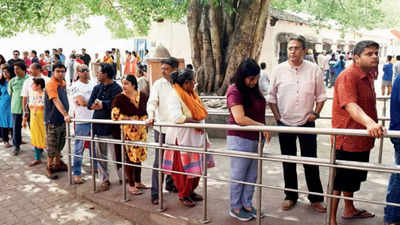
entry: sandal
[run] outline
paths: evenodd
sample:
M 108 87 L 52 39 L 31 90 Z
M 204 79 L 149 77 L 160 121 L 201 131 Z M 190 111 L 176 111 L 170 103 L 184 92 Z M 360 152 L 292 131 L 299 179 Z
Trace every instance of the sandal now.
M 196 202 L 197 201 L 203 201 L 203 197 L 200 195 L 194 192 L 189 196 L 190 198 L 190 199 Z
M 145 185 L 141 183 L 137 183 L 139 184 L 135 184 L 135 187 L 138 189 L 150 189 L 150 187 L 148 187 Z
M 345 220 L 351 219 L 355 219 L 370 218 L 375 216 L 374 214 L 363 209 L 359 209 L 358 212 L 357 212 L 351 216 L 342 216 L 342 219 L 347 219 Z
M 134 187 L 128 187 L 128 190 L 131 194 L 136 195 L 140 195 L 144 193 L 140 190 Z
M 33 167 L 33 166 L 41 164 L 41 160 L 36 160 L 32 161 L 29 165 L 29 167 Z
M 179 199 L 181 203 L 185 206 L 190 208 L 195 206 L 197 204 L 189 197 L 183 197 L 185 198 L 181 198 Z
M 158 205 L 159 203 L 158 195 L 152 195 L 151 198 L 151 203 L 154 205 Z

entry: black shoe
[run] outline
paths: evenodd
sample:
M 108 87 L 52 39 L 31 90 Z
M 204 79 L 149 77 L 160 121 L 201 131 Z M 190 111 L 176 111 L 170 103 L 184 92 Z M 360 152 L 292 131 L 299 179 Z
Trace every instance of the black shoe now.
M 20 152 L 20 148 L 15 148 L 14 151 L 13 155 L 14 153 L 14 157 L 15 156 L 19 155 Z
M 167 186 L 166 189 L 167 191 L 175 193 L 178 193 L 178 189 L 174 186 L 170 187 L 172 186 Z

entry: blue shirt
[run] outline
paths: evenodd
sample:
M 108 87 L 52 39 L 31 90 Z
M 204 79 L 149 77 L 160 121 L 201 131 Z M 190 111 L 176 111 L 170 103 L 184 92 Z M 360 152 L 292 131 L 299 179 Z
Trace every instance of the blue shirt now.
M 339 61 L 334 65 L 335 73 L 335 77 L 337 78 L 340 73 L 345 69 L 345 62 L 343 61 Z
M 390 125 L 389 130 L 400 130 L 400 76 L 398 76 L 395 80 L 392 89 L 390 105 Z
M 393 65 L 392 63 L 388 63 L 383 66 L 383 73 L 384 71 L 383 80 L 386 81 L 392 81 L 393 71 Z
M 100 100 L 102 103 L 102 110 L 94 110 L 93 119 L 104 119 L 111 120 L 111 105 L 114 97 L 122 92 L 122 88 L 115 82 L 111 83 L 113 84 L 105 85 L 101 83 L 95 86 L 92 92 L 87 105 L 89 109 L 94 103 L 96 99 Z M 100 136 L 107 136 L 112 134 L 112 125 L 102 124 L 93 124 L 94 134 Z

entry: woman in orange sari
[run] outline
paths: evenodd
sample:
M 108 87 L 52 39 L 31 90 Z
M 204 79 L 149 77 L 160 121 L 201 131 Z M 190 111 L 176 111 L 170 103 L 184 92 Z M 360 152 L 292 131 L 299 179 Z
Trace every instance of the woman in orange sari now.
M 178 124 L 185 123 L 203 123 L 208 114 L 206 109 L 196 92 L 194 90 L 194 71 L 186 69 L 174 73 L 170 76 L 173 82 L 173 91 L 169 97 L 169 120 L 174 123 Z M 204 160 L 203 155 L 198 153 L 184 152 L 169 150 L 165 150 L 163 164 L 164 169 L 200 175 L 204 169 L 202 163 Z M 202 130 L 191 128 L 168 127 L 166 134 L 166 143 L 170 144 L 183 146 L 202 147 L 208 138 L 206 133 Z M 200 177 L 188 175 L 176 174 L 172 172 L 171 174 L 178 191 L 179 200 L 183 203 L 184 206 L 191 207 L 196 206 L 195 201 L 200 201 L 203 199 L 201 195 L 195 193 L 194 191 L 198 185 Z M 215 163 L 211 155 L 207 155 L 206 160 L 208 168 L 214 167 Z
M 131 74 L 131 59 L 132 57 L 131 52 L 127 52 L 125 63 L 124 70 L 124 75 Z

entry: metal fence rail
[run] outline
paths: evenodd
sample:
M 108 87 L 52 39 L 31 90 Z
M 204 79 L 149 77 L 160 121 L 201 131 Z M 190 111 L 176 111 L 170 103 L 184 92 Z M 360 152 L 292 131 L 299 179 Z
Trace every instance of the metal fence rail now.
M 257 224 L 261 224 L 261 212 L 262 188 L 284 191 L 292 191 L 305 194 L 312 194 L 326 197 L 328 209 L 326 219 L 326 224 L 328 224 L 331 217 L 331 210 L 330 210 L 332 198 L 345 199 L 381 205 L 388 205 L 400 207 L 400 204 L 397 204 L 384 201 L 375 201 L 367 199 L 346 197 L 333 195 L 333 184 L 336 168 L 340 168 L 364 170 L 383 173 L 400 173 L 400 166 L 358 162 L 350 161 L 336 160 L 334 144 L 331 147 L 330 155 L 329 159 L 324 159 L 273 154 L 263 152 L 261 141 L 259 141 L 258 149 L 257 153 L 249 153 L 208 148 L 206 143 L 201 147 L 178 146 L 169 144 L 162 144 L 161 137 L 159 143 L 151 142 L 140 142 L 124 140 L 124 132 L 121 128 L 121 140 L 116 139 L 98 138 L 93 135 L 93 123 L 110 124 L 118 124 L 145 125 L 144 121 L 118 121 L 93 119 L 87 120 L 80 120 L 74 119 L 73 122 L 82 122 L 91 124 L 91 137 L 72 136 L 70 130 L 70 124 L 68 124 L 67 129 L 68 171 L 69 181 L 72 185 L 72 172 L 71 163 L 73 154 L 71 152 L 71 140 L 85 140 L 91 142 L 91 149 L 92 157 L 88 157 L 91 161 L 93 185 L 93 191 L 96 191 L 96 186 L 94 168 L 94 161 L 104 161 L 159 171 L 159 211 L 165 210 L 163 203 L 162 180 L 162 172 L 168 172 L 199 177 L 203 180 L 202 187 L 203 200 L 202 217 L 202 222 L 205 223 L 211 222 L 208 217 L 207 180 L 211 179 L 228 183 L 233 182 L 255 186 L 256 190 Z M 154 148 L 174 150 L 184 152 L 192 152 L 202 154 L 205 159 L 205 155 L 215 155 L 227 157 L 235 157 L 248 158 L 258 160 L 258 171 L 256 183 L 250 183 L 231 179 L 212 177 L 207 174 L 206 160 L 203 160 L 203 174 L 199 175 L 162 169 L 161 155 L 163 151 L 159 151 L 159 168 L 153 168 L 152 166 L 136 165 L 125 163 L 124 147 L 120 148 L 123 157 L 122 162 L 118 162 L 107 159 L 94 158 L 94 142 L 126 145 L 145 146 L 149 148 Z M 329 176 L 328 187 L 325 193 L 318 193 L 302 190 L 296 190 L 275 186 L 262 184 L 262 161 L 281 162 L 286 162 L 327 167 L 329 168 Z M 181 124 L 157 123 L 153 126 L 157 126 L 161 129 L 169 127 L 177 127 L 194 128 L 203 129 L 206 133 L 206 129 L 236 130 L 249 131 L 255 131 L 259 132 L 259 140 L 261 140 L 263 131 L 293 133 L 318 134 L 334 136 L 334 143 L 337 135 L 358 136 L 369 136 L 366 130 L 322 128 L 286 127 L 276 126 L 242 126 L 222 124 L 195 124 L 193 123 Z M 388 131 L 384 137 L 400 138 L 400 131 Z M 123 177 L 123 200 L 127 201 L 126 183 L 124 173 L 124 169 L 122 169 Z

